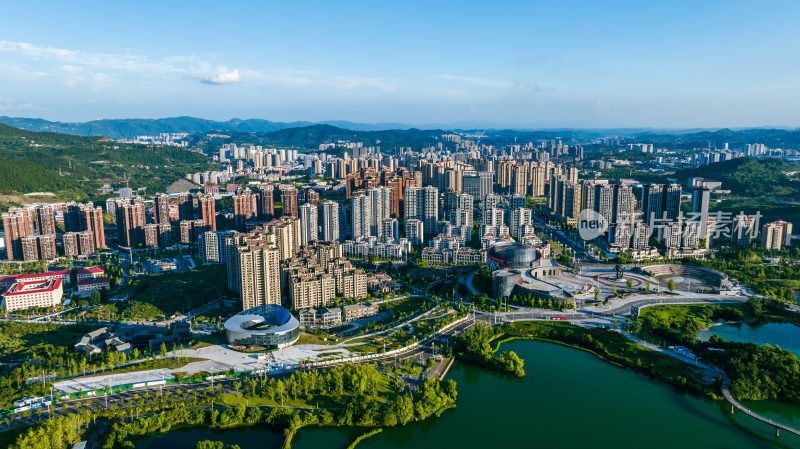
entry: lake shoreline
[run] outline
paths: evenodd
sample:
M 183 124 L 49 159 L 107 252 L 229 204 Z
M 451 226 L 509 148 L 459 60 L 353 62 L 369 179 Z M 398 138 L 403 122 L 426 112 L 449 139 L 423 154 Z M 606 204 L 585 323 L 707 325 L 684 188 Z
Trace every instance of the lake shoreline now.
M 657 435 L 651 449 L 664 449 L 688 443 L 686 447 L 767 448 L 776 447 L 769 429 L 741 414 L 730 416 L 726 408 L 717 401 L 680 393 L 664 383 L 640 376 L 630 370 L 616 370 L 589 350 L 562 342 L 531 338 L 516 338 L 498 342 L 504 350 L 517 351 L 529 367 L 529 375 L 522 378 L 502 374 L 459 360 L 447 377 L 459 383 L 458 407 L 433 419 L 390 428 L 358 445 L 374 449 L 459 447 L 464 448 L 497 445 L 526 445 L 531 432 L 535 432 L 538 441 L 546 447 L 569 447 L 592 444 L 599 449 L 609 449 L 630 440 Z M 369 430 L 362 427 L 329 427 L 302 427 L 292 441 L 292 448 L 347 447 L 359 433 Z M 234 430 L 217 434 L 210 438 L 238 444 L 244 449 L 267 447 L 265 430 L 239 428 Z M 167 436 L 136 445 L 137 449 L 161 448 L 188 449 L 196 438 L 207 439 L 211 432 L 201 430 L 194 433 L 182 433 L 171 438 Z M 623 436 L 601 432 L 620 418 L 629 422 L 630 435 Z M 587 419 L 580 422 L 586 432 L 569 432 L 575 420 L 573 407 L 580 407 Z M 570 388 L 588 383 L 603 386 L 589 395 L 582 389 Z M 666 421 L 683 429 L 681 437 L 658 423 Z M 506 430 L 500 434 L 481 430 L 501 423 Z M 650 403 L 660 404 L 657 408 L 649 408 L 646 414 L 637 412 L 641 406 Z M 615 414 L 603 413 L 604 405 L 614 402 Z M 795 444 L 782 436 L 778 447 Z M 571 404 L 567 407 L 553 408 L 558 404 Z M 594 358 L 579 355 L 591 352 Z M 565 346 L 579 351 L 565 351 Z

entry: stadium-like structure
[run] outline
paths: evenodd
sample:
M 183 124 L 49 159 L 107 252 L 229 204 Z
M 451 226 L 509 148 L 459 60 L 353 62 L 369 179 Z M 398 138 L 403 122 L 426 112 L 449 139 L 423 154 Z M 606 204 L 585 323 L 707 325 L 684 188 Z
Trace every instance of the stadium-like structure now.
M 679 279 L 686 278 L 699 280 L 715 288 L 729 288 L 731 283 L 727 275 L 719 271 L 707 268 L 689 265 L 671 264 L 655 264 L 642 267 L 641 271 L 660 280 L 674 278 Z M 676 281 L 676 284 L 683 284 L 683 281 Z
M 224 325 L 229 345 L 248 346 L 259 346 L 269 349 L 279 349 L 289 346 L 297 341 L 299 337 L 299 321 L 284 307 L 272 304 L 268 304 L 245 310 L 235 315 L 226 321 Z
M 538 252 L 534 247 L 524 246 L 512 241 L 505 241 L 492 245 L 489 249 L 487 258 L 491 268 L 496 269 L 502 268 L 519 269 L 533 268 L 537 266 L 540 256 Z

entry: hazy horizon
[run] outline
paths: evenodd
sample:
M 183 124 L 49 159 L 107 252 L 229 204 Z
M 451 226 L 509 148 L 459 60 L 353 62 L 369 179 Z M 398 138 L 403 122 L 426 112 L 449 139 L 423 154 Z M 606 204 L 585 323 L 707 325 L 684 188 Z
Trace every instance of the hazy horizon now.
M 326 124 L 334 126 L 347 124 L 378 127 L 382 129 L 409 129 L 414 128 L 428 130 L 434 129 L 451 130 L 460 129 L 474 131 L 489 130 L 506 131 L 551 131 L 568 130 L 591 131 L 644 131 L 687 132 L 716 131 L 728 129 L 733 131 L 759 129 L 775 129 L 796 131 L 798 127 L 785 125 L 722 126 L 667 127 L 649 126 L 580 127 L 568 126 L 539 127 L 475 121 L 469 122 L 434 123 L 371 122 L 367 122 L 333 119 L 314 121 L 307 120 L 285 121 L 259 117 L 234 117 L 215 119 L 199 116 L 184 115 L 180 116 L 99 118 L 87 120 L 56 120 L 38 116 L 12 116 L 0 113 L 0 117 L 25 120 L 45 120 L 49 122 L 68 124 L 81 124 L 106 120 L 166 120 L 184 117 L 219 122 L 258 120 L 291 125 L 306 126 Z

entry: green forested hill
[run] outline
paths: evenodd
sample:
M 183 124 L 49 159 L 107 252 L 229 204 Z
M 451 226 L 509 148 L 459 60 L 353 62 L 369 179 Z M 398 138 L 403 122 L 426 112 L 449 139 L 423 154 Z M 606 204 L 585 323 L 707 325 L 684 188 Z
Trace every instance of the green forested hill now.
M 32 192 L 50 192 L 70 190 L 79 191 L 78 185 L 74 182 L 70 180 L 27 160 L 0 160 L 0 192 L 6 193 L 13 192 L 25 193 Z
M 729 189 L 735 194 L 748 197 L 759 197 L 768 196 L 794 198 L 800 196 L 800 182 L 797 178 L 789 176 L 789 173 L 800 171 L 800 166 L 776 158 L 758 159 L 747 157 L 742 157 L 705 166 L 677 171 L 676 176 L 682 181 L 697 176 L 722 181 L 724 189 Z
M 140 135 L 155 135 L 165 132 L 175 132 L 198 133 L 214 131 L 249 132 L 267 133 L 282 129 L 309 126 L 314 124 L 306 121 L 294 122 L 278 122 L 260 119 L 233 119 L 225 121 L 218 121 L 186 116 L 155 119 L 103 119 L 84 122 L 58 122 L 35 118 L 12 117 L 0 116 L 0 123 L 30 131 L 63 133 L 84 136 L 104 136 L 111 139 L 130 138 Z M 385 123 L 367 124 L 342 121 L 331 121 L 319 123 L 349 129 L 366 131 L 392 129 L 404 129 L 410 126 L 398 123 Z
M 741 148 L 750 143 L 763 143 L 769 147 L 780 148 L 797 148 L 800 144 L 800 130 L 752 128 L 739 130 L 721 129 L 715 131 L 707 130 L 686 133 L 678 132 L 658 132 L 636 133 L 636 142 L 652 143 L 659 147 L 674 148 L 704 148 L 708 146 L 721 148 L 727 143 L 734 147 Z
M 2 115 L 0 122 L 12 126 L 30 131 L 63 133 L 81 136 L 104 136 L 111 139 L 130 138 L 140 135 L 155 135 L 165 132 L 186 132 L 190 133 L 217 130 L 229 130 L 249 132 L 269 132 L 292 126 L 306 126 L 310 122 L 284 123 L 262 120 L 244 120 L 234 119 L 224 122 L 215 121 L 192 117 L 174 117 L 158 119 L 105 119 L 86 122 L 57 122 L 33 118 L 6 117 Z
M 212 165 L 206 156 L 179 148 L 123 144 L 96 137 L 83 137 L 63 134 L 30 132 L 0 124 L 0 194 L 22 194 L 34 191 L 51 191 L 55 193 L 81 192 L 89 196 L 95 195 L 99 187 L 106 183 L 121 186 L 127 176 L 131 187 L 147 187 L 147 193 L 163 191 L 165 186 L 188 173 L 207 169 Z M 66 197 L 75 197 L 69 193 Z

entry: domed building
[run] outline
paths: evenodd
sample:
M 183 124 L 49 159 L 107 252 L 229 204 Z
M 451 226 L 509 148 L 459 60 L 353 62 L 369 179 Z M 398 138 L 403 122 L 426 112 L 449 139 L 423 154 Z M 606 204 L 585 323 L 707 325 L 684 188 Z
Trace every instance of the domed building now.
M 268 304 L 245 310 L 228 319 L 224 324 L 229 345 L 242 346 L 260 346 L 266 349 L 280 349 L 291 345 L 299 339 L 299 321 L 285 308 L 279 305 Z
M 505 241 L 494 245 L 489 249 L 489 257 L 491 261 L 498 265 L 496 268 L 503 267 L 513 269 L 526 269 L 536 267 L 540 258 L 539 252 L 533 247 L 520 245 L 519 243 L 509 241 Z

